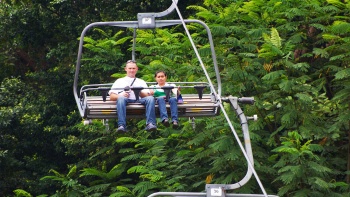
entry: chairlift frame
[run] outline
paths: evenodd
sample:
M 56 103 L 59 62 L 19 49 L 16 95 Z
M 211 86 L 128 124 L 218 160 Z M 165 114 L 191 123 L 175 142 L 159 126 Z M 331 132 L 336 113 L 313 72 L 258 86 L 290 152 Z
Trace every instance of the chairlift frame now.
M 110 89 L 111 83 L 109 89 L 108 88 L 106 83 L 102 89 L 101 84 L 89 85 L 89 89 L 83 86 L 78 95 L 78 82 L 83 48 L 84 38 L 88 30 L 94 27 L 103 26 L 113 26 L 131 28 L 135 29 L 139 28 L 139 21 L 113 21 L 111 22 L 96 22 L 88 25 L 84 29 L 81 35 L 79 43 L 79 47 L 74 80 L 73 89 L 74 96 L 78 107 L 79 112 L 82 117 L 86 119 L 100 119 L 105 117 L 100 114 L 105 114 L 109 111 L 103 111 L 104 108 L 110 108 L 110 105 L 106 104 L 109 106 L 103 106 L 103 103 L 98 104 L 101 108 L 95 111 L 100 113 L 94 113 L 90 114 L 89 95 L 85 94 L 90 90 L 95 90 L 97 89 L 106 91 Z M 216 91 L 205 82 L 195 82 L 189 87 L 184 88 L 195 88 L 196 83 L 200 83 L 205 84 L 210 88 L 210 92 L 206 94 L 206 98 L 212 98 L 212 102 L 206 104 L 212 106 L 212 113 L 205 116 L 214 116 L 218 115 L 218 104 L 221 93 L 221 80 L 219 70 L 217 64 L 215 51 L 212 36 L 209 27 L 203 22 L 199 20 L 184 20 L 185 23 L 196 23 L 201 25 L 205 28 L 207 32 L 210 45 L 211 52 L 216 75 L 217 82 L 217 86 Z M 155 20 L 154 28 L 177 25 L 181 24 L 181 20 Z M 200 107 L 199 107 L 193 110 L 197 111 L 197 113 L 192 113 L 192 117 L 202 116 Z M 134 30 L 133 59 L 134 61 L 135 59 L 134 55 L 135 51 L 135 32 Z M 129 112 L 127 114 L 127 118 L 133 118 L 138 117 Z M 111 113 L 109 118 L 117 118 L 116 113 L 114 117 Z M 205 103 L 199 98 L 197 99 L 198 103 Z M 181 115 L 180 113 L 179 117 L 187 117 L 190 115 Z M 128 106 L 131 112 L 133 105 Z M 138 14 L 143 17 L 146 17 L 146 15 Z M 143 21 L 143 18 L 139 18 L 139 20 Z M 186 104 L 183 104 L 184 108 L 186 108 Z M 182 83 L 178 84 L 184 87 Z M 186 101 L 186 95 L 183 95 Z M 96 109 L 96 105 L 92 107 Z
M 207 193 L 189 192 L 156 192 L 147 197 L 162 196 L 185 197 L 195 196 L 204 197 L 262 197 L 278 197 L 276 196 L 267 194 L 254 168 L 253 163 L 254 163 L 248 127 L 248 120 L 256 120 L 256 116 L 250 117 L 246 117 L 239 104 L 254 104 L 254 98 L 248 97 L 244 97 L 240 98 L 231 96 L 225 97 L 221 97 L 221 81 L 216 59 L 216 54 L 210 29 L 205 23 L 199 20 L 191 20 L 183 19 L 177 6 L 178 0 L 172 0 L 172 4 L 167 10 L 157 13 L 138 13 L 138 21 L 122 21 L 100 22 L 92 23 L 85 27 L 81 34 L 79 44 L 73 88 L 74 97 L 79 110 L 80 115 L 89 122 L 93 119 L 101 119 L 105 120 L 117 118 L 116 113 L 116 103 L 110 102 L 107 93 L 111 88 L 112 84 L 95 84 L 85 85 L 80 88 L 80 92 L 78 94 L 78 82 L 83 48 L 84 38 L 88 30 L 94 27 L 103 26 L 114 26 L 134 29 L 132 59 L 135 60 L 136 29 L 151 29 L 168 26 L 183 25 L 189 37 L 190 36 L 185 24 L 194 23 L 200 24 L 207 32 L 209 42 L 212 55 L 213 65 L 215 70 L 217 83 L 216 89 L 211 82 L 205 69 L 202 65 L 203 70 L 207 77 L 208 82 L 195 82 L 187 86 L 183 84 L 189 82 L 170 82 L 177 83 L 182 87 L 193 88 L 198 84 L 202 87 L 198 94 L 183 95 L 185 101 L 192 99 L 193 103 L 187 103 L 183 106 L 179 105 L 179 111 L 185 108 L 185 113 L 179 115 L 179 117 L 192 117 L 215 116 L 220 114 L 220 110 L 224 114 L 240 148 L 247 161 L 248 167 L 246 175 L 238 182 L 234 184 L 207 184 L 205 189 Z M 226 102 L 230 104 L 235 111 L 240 120 L 242 128 L 245 147 L 244 148 L 224 108 L 222 102 Z M 257 181 L 263 194 L 243 194 L 227 193 L 227 191 L 236 189 L 241 187 L 248 182 L 253 174 Z M 141 105 L 127 105 L 127 117 L 143 117 L 144 113 L 141 112 L 145 108 Z M 181 20 L 156 20 L 155 18 L 166 16 L 176 9 Z M 101 96 L 90 96 L 88 92 L 97 90 L 101 92 Z M 196 48 L 193 46 L 197 56 L 202 64 L 201 59 Z M 209 88 L 209 93 L 202 93 L 205 88 Z M 188 109 L 192 110 L 194 113 L 188 113 Z M 137 110 L 141 113 L 135 114 Z M 205 104 L 206 108 L 200 104 Z M 207 110 L 207 114 L 202 110 Z

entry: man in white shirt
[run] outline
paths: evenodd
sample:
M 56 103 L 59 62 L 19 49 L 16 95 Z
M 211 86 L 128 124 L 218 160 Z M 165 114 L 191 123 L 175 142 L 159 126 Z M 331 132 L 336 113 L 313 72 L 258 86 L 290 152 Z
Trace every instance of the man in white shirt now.
M 157 129 L 156 125 L 155 106 L 155 101 L 154 97 L 150 95 L 149 89 L 145 89 L 141 90 L 140 95 L 141 98 L 137 101 L 134 91 L 130 90 L 130 91 L 125 90 L 126 87 L 142 87 L 146 88 L 148 87 L 145 81 L 135 77 L 138 70 L 138 66 L 134 60 L 127 61 L 124 69 L 126 72 L 126 76 L 122 78 L 117 79 L 112 86 L 109 92 L 110 100 L 117 101 L 118 127 L 117 132 L 126 132 L 126 107 L 127 103 L 133 103 L 138 102 L 146 106 L 146 131 L 156 131 Z

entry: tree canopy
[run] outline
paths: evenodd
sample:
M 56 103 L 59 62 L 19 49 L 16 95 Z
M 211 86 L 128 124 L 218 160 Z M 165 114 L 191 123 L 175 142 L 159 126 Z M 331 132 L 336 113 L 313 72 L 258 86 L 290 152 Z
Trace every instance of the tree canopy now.
M 246 174 L 247 164 L 223 116 L 197 119 L 195 129 L 187 119 L 181 119 L 182 129 L 174 130 L 159 126 L 158 133 L 146 133 L 143 129 L 145 120 L 130 120 L 130 128 L 127 134 L 114 133 L 116 123 L 111 119 L 107 128 L 104 122 L 95 120 L 92 125 L 84 125 L 77 110 L 72 91 L 78 42 L 81 32 L 86 25 L 96 21 L 135 20 L 138 12 L 160 12 L 168 8 L 172 1 L 129 0 L 119 1 L 102 0 L 80 1 L 27 1 L 1 0 L 0 7 L 0 107 L 0 196 L 132 196 L 143 197 L 158 191 L 175 191 L 200 192 L 205 190 L 205 184 L 230 184 L 238 181 Z M 253 106 L 244 106 L 245 115 L 259 115 L 258 121 L 249 123 L 256 170 L 268 193 L 283 196 L 345 196 L 350 192 L 349 115 L 350 79 L 349 58 L 350 30 L 349 15 L 350 1 L 336 0 L 226 0 L 180 1 L 179 6 L 184 17 L 202 20 L 208 24 L 213 35 L 222 82 L 223 95 L 245 96 L 254 97 L 256 102 Z M 153 74 L 158 69 L 169 71 L 169 81 L 203 81 L 205 77 L 182 26 L 151 30 L 137 30 L 137 59 L 140 66 L 139 76 L 148 81 L 154 81 Z M 132 30 L 109 27 L 100 27 L 90 31 L 84 41 L 83 66 L 79 84 L 110 83 L 123 74 L 122 63 L 129 59 L 132 45 Z M 187 25 L 214 84 L 216 82 L 206 34 L 199 25 Z M 261 193 L 258 183 L 253 179 L 234 193 Z M 237 132 L 241 135 L 241 127 L 234 112 L 226 106 Z M 178 18 L 175 12 L 168 18 Z

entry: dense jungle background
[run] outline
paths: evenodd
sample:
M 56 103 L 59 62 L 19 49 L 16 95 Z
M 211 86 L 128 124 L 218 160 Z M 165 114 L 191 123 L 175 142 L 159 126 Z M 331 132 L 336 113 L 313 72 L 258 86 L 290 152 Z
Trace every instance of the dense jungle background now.
M 155 133 L 144 132 L 144 120 L 130 120 L 128 134 L 116 134 L 115 129 L 115 120 L 109 120 L 109 133 L 101 121 L 96 120 L 90 125 L 84 125 L 77 109 L 72 91 L 79 38 L 84 27 L 93 22 L 104 21 L 137 20 L 137 13 L 165 11 L 171 4 L 171 0 L 78 0 L 0 0 L 0 192 L 0 196 L 63 196 L 111 196 L 118 197 L 127 196 L 144 197 L 159 191 L 205 192 L 205 184 L 231 184 L 241 180 L 245 175 L 247 168 L 246 162 L 223 115 L 212 118 L 197 118 L 195 130 L 186 118 L 181 119 L 182 128 L 178 130 L 168 129 L 159 124 L 159 131 Z M 222 82 L 223 95 L 254 97 L 256 101 L 254 105 L 244 106 L 245 115 L 257 114 L 259 118 L 256 122 L 250 121 L 249 126 L 256 170 L 268 194 L 290 197 L 303 196 L 326 197 L 349 196 L 350 170 L 349 144 L 350 106 L 350 0 L 179 0 L 179 8 L 184 18 L 198 19 L 206 22 L 212 31 Z M 138 76 L 148 81 L 154 81 L 153 74 L 158 68 L 169 72 L 168 81 L 207 81 L 182 26 L 176 26 L 154 30 L 137 30 L 137 58 L 140 68 Z M 123 67 L 126 60 L 131 59 L 132 36 L 133 30 L 113 27 L 98 27 L 86 34 L 79 86 L 95 83 L 110 83 L 124 74 Z M 216 81 L 206 35 L 199 25 L 187 25 L 214 84 Z M 237 193 L 263 193 L 253 177 L 245 186 L 233 192 Z M 225 105 L 238 134 L 242 135 L 240 123 L 229 106 Z M 175 12 L 161 19 L 180 19 Z

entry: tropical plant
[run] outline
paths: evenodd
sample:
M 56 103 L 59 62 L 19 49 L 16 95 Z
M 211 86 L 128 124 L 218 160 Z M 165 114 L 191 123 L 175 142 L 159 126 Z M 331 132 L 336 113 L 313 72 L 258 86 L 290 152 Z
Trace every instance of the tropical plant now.
M 168 7 L 170 3 L 161 0 L 155 7 L 151 1 L 63 1 L 37 2 L 4 0 L 0 5 L 0 58 L 1 62 L 0 123 L 0 161 L 2 165 L 0 191 L 1 196 L 8 196 L 13 192 L 19 196 L 40 195 L 65 196 L 69 194 L 95 196 L 144 196 L 157 191 L 180 191 L 203 192 L 206 183 L 229 184 L 240 180 L 246 173 L 246 163 L 223 116 L 197 119 L 195 127 L 185 119 L 180 120 L 183 126 L 181 130 L 168 130 L 160 126 L 159 133 L 150 134 L 143 131 L 144 120 L 129 120 L 130 132 L 125 135 L 105 132 L 105 125 L 112 130 L 115 126 L 115 122 L 94 121 L 93 125 L 87 126 L 82 124 L 73 99 L 71 88 L 74 59 L 79 35 L 85 25 L 95 21 L 120 20 L 135 20 L 137 13 L 151 10 L 158 11 Z M 256 170 L 269 193 L 285 196 L 345 196 L 349 191 L 349 109 L 349 1 L 335 0 L 234 0 L 205 0 L 203 4 L 193 3 L 185 13 L 193 13 L 193 18 L 200 19 L 209 24 L 214 39 L 222 82 L 222 95 L 247 96 L 254 97 L 256 102 L 253 106 L 244 106 L 244 111 L 247 115 L 258 114 L 260 120 L 249 123 Z M 153 82 L 153 73 L 160 68 L 169 72 L 169 81 L 206 81 L 187 37 L 180 25 L 154 30 L 137 30 L 137 59 L 140 66 L 140 77 Z M 119 31 L 109 27 L 93 30 L 85 41 L 81 84 L 111 82 L 112 78 L 122 76 L 120 61 L 125 62 L 130 52 L 132 31 Z M 200 25 L 188 23 L 188 27 L 211 78 L 215 83 L 215 74 L 211 66 L 212 60 L 208 52 L 207 36 Z M 262 193 L 253 179 L 234 193 Z M 233 117 L 232 122 L 241 137 L 240 124 Z M 229 106 L 224 105 L 230 117 L 236 116 Z M 50 168 L 53 176 L 43 176 Z M 185 6 L 194 1 L 185 1 L 179 6 Z M 16 79 L 9 76 L 22 76 Z
M 322 196 L 326 195 L 337 196 L 344 196 L 347 192 L 342 194 L 340 193 L 336 194 L 330 191 L 337 190 L 344 191 L 348 189 L 348 185 L 344 182 L 333 181 L 328 178 L 331 176 L 337 175 L 341 172 L 330 169 L 326 165 L 327 161 L 324 159 L 318 156 L 317 152 L 324 152 L 324 147 L 319 144 L 313 144 L 311 140 L 305 141 L 301 135 L 296 131 L 292 131 L 288 133 L 288 137 L 281 137 L 282 145 L 272 151 L 275 152 L 281 157 L 273 167 L 279 168 L 278 172 L 280 176 L 276 178 L 276 181 L 281 181 L 285 184 L 280 188 L 278 195 L 281 196 Z
M 62 182 L 61 183 L 62 188 L 58 191 L 56 193 L 53 197 L 74 196 L 78 197 L 81 196 L 87 196 L 88 193 L 83 190 L 87 187 L 82 185 L 76 180 L 77 172 L 77 167 L 73 165 L 67 175 L 62 174 L 52 169 L 49 171 L 55 175 L 41 177 L 41 180 L 50 180 Z

